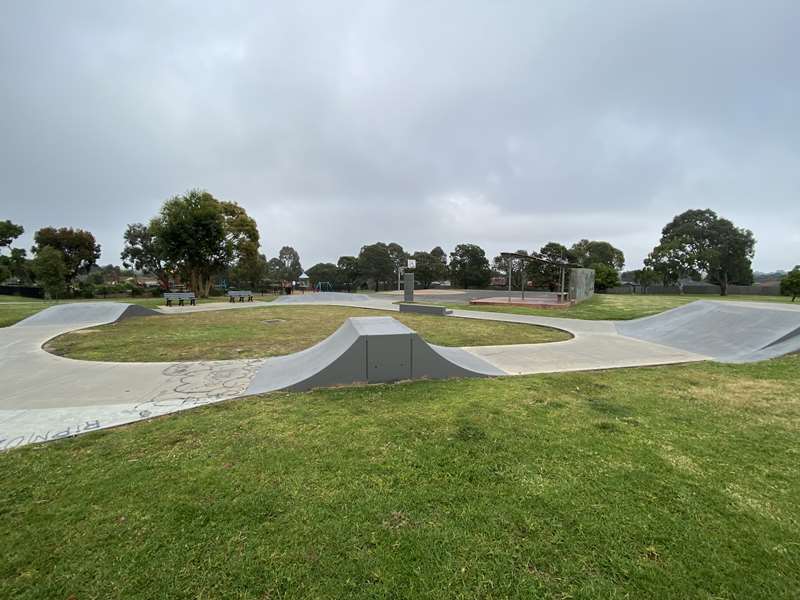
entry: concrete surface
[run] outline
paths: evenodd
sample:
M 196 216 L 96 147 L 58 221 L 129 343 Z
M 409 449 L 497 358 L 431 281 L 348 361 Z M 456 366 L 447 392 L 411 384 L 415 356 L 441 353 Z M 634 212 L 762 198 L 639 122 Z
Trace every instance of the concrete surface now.
M 289 355 L 267 359 L 257 372 L 247 391 L 250 395 L 282 389 L 303 390 L 327 386 L 359 383 L 374 383 L 425 378 L 436 379 L 455 377 L 471 377 L 508 374 L 502 370 L 462 350 L 442 353 L 439 348 L 428 344 L 417 333 L 391 317 L 354 317 L 346 320 L 335 333 L 311 348 Z
M 719 301 L 697 301 L 653 316 L 616 324 L 617 330 L 621 335 L 703 354 L 721 362 L 751 362 L 776 357 L 787 353 L 800 351 L 800 306 L 772 303 Z
M 271 389 L 344 382 L 330 365 L 347 366 L 359 336 L 380 338 L 380 332 L 367 333 L 357 327 L 338 332 L 315 347 L 293 355 L 271 359 L 160 363 L 109 363 L 72 360 L 46 353 L 41 346 L 48 340 L 69 331 L 109 323 L 130 314 L 170 314 L 265 307 L 273 303 L 217 303 L 149 310 L 114 302 L 80 303 L 55 305 L 10 327 L 0 329 L 0 380 L 3 386 L 0 398 L 0 450 L 65 437 Z M 569 341 L 545 344 L 447 348 L 430 346 L 409 330 L 400 332 L 394 324 L 390 329 L 412 340 L 412 351 L 435 365 L 449 364 L 455 375 L 481 374 L 486 375 L 539 373 L 652 365 L 714 359 L 735 362 L 758 360 L 800 350 L 800 306 L 773 303 L 700 301 L 654 316 L 627 322 L 595 321 L 455 309 L 449 318 L 466 318 L 555 327 L 574 335 Z M 324 293 L 281 297 L 275 305 L 325 304 L 398 311 L 393 296 Z M 398 373 L 373 377 L 365 370 L 365 381 L 392 379 Z
M 53 355 L 43 350 L 42 345 L 50 339 L 69 331 L 113 322 L 125 314 L 131 305 L 111 302 L 64 304 L 51 307 L 12 326 L 0 329 L 0 380 L 3 384 L 0 399 L 0 450 L 31 443 L 114 426 L 211 402 L 242 395 L 263 360 L 168 363 L 110 363 L 73 360 Z

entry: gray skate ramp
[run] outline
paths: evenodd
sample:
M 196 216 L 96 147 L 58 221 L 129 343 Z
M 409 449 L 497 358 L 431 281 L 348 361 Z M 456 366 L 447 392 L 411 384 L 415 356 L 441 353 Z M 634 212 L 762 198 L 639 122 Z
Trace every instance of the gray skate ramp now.
M 291 355 L 268 359 L 256 374 L 247 391 L 248 395 L 282 389 L 303 390 L 319 387 L 357 383 L 374 383 L 423 378 L 437 379 L 453 377 L 477 377 L 507 374 L 483 360 L 457 348 L 444 349 L 427 344 L 417 333 L 390 317 L 351 317 L 336 332 L 315 346 Z
M 159 314 L 147 308 L 126 303 L 108 302 L 79 302 L 52 306 L 16 323 L 13 327 L 26 327 L 39 326 L 46 327 L 81 326 L 88 326 L 114 322 L 121 318 L 132 316 L 154 315 Z
M 800 351 L 800 307 L 781 304 L 717 301 L 698 301 L 657 315 L 627 322 L 616 323 L 617 331 L 623 335 L 708 356 L 720 361 L 737 363 L 758 361 Z
M 358 294 L 334 292 L 324 292 L 316 293 L 296 294 L 280 296 L 271 303 L 274 304 L 299 304 L 316 303 L 359 302 L 366 302 L 370 300 L 370 297 L 364 294 Z

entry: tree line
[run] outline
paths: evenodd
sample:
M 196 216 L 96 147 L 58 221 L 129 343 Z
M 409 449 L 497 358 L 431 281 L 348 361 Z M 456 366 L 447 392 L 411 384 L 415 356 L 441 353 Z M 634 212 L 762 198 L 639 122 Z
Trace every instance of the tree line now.
M 119 289 L 124 278 L 133 276 L 135 271 L 152 274 L 163 291 L 178 283 L 192 290 L 200 297 L 207 296 L 215 285 L 261 289 L 266 285 L 297 281 L 303 271 L 299 253 L 291 246 L 283 246 L 275 257 L 269 259 L 260 252 L 260 236 L 255 222 L 238 203 L 219 200 L 206 191 L 196 189 L 166 200 L 158 213 L 146 223 L 130 223 L 124 232 L 123 267 L 97 265 L 101 250 L 92 233 L 81 229 L 45 227 L 35 232 L 32 260 L 24 249 L 11 246 L 24 232 L 23 226 L 0 220 L 0 282 L 13 278 L 24 284 L 38 283 L 53 298 L 77 292 L 90 298 L 97 290 Z M 450 281 L 453 286 L 467 288 L 485 287 L 491 284 L 506 286 L 510 276 L 513 289 L 527 286 L 558 291 L 561 285 L 561 264 L 595 269 L 597 290 L 618 286 L 625 261 L 624 252 L 606 241 L 582 239 L 568 247 L 558 242 L 548 242 L 537 251 L 517 250 L 516 254 L 540 257 L 544 261 L 512 258 L 510 266 L 506 257 L 496 256 L 490 263 L 483 248 L 473 243 L 459 243 L 449 255 L 439 246 L 409 253 L 397 242 L 378 242 L 362 246 L 357 254 L 342 256 L 334 263 L 318 263 L 306 270 L 312 284 L 327 283 L 334 289 L 354 290 L 368 286 L 375 290 L 394 288 L 409 259 L 416 260 L 415 279 L 424 288 L 438 281 Z M 755 240 L 752 233 L 707 209 L 685 211 L 665 226 L 658 244 L 647 256 L 644 268 L 623 274 L 644 286 L 656 284 L 673 285 L 685 279 L 702 280 L 719 285 L 723 296 L 730 284 L 751 285 Z M 796 267 L 782 280 L 782 294 L 800 296 L 800 267 Z

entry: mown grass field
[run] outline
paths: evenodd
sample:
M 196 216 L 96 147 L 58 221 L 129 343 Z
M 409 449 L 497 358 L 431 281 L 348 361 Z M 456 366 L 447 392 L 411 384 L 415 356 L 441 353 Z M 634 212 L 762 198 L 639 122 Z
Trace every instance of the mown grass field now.
M 728 296 L 724 297 L 708 295 L 627 295 L 595 294 L 591 299 L 571 307 L 563 309 L 546 309 L 460 304 L 449 304 L 452 308 L 486 311 L 594 320 L 628 320 L 652 315 L 699 300 L 705 300 L 775 302 L 788 303 L 792 298 L 783 296 Z M 431 304 L 446 304 L 430 300 Z
M 568 333 L 550 328 L 518 324 L 440 317 L 334 306 L 279 306 L 203 312 L 165 316 L 128 318 L 114 324 L 68 333 L 48 342 L 45 349 L 56 354 L 78 359 L 112 361 L 157 361 L 249 358 L 284 355 L 310 347 L 332 334 L 350 316 L 391 316 L 415 330 L 430 343 L 451 346 L 536 343 L 563 341 L 571 338 Z
M 284 598 L 618 598 L 796 599 L 800 594 L 800 389 L 797 384 L 800 355 L 746 365 L 704 364 L 497 379 L 424 382 L 275 394 L 224 403 L 122 428 L 0 454 L 0 540 L 0 597 L 17 599 Z

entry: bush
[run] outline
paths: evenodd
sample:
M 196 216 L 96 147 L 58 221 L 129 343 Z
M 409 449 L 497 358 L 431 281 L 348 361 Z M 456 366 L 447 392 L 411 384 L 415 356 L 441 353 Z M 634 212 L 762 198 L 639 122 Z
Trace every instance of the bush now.
M 81 284 L 78 294 L 80 298 L 87 299 L 93 299 L 95 295 L 95 288 L 94 284 L 87 282 Z
M 209 296 L 212 297 L 219 297 L 223 296 L 227 293 L 224 289 L 218 288 L 211 288 L 209 292 Z
M 132 286 L 130 292 L 131 290 L 131 296 L 134 297 L 140 297 L 144 294 L 143 289 L 137 286 Z
M 787 296 L 791 296 L 793 303 L 799 295 L 800 297 L 800 265 L 798 265 L 781 280 L 780 286 L 781 294 Z
M 155 298 L 161 298 L 164 292 L 159 288 L 154 288 L 150 290 L 150 292 L 151 296 Z

